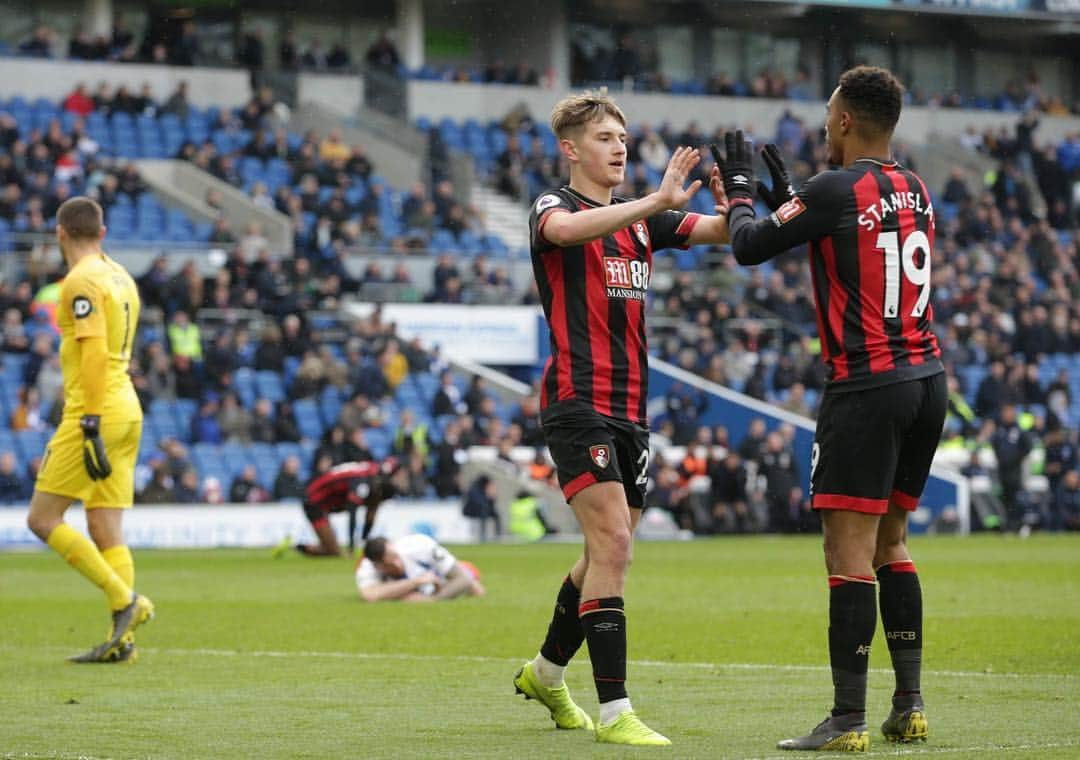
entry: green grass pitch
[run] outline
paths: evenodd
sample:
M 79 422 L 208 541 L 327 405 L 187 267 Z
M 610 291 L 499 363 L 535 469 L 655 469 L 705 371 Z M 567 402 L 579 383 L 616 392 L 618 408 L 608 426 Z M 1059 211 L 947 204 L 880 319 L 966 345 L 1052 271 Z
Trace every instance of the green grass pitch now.
M 0 554 L 0 758 L 562 758 L 661 755 L 674 758 L 792 757 L 774 749 L 776 740 L 808 730 L 824 716 L 832 698 L 825 644 L 827 590 L 819 538 L 735 539 L 638 545 L 627 591 L 630 640 L 629 689 L 639 714 L 675 742 L 668 750 L 597 746 L 588 733 L 556 731 L 542 708 L 512 694 L 511 679 L 520 662 L 537 652 L 557 588 L 577 549 L 569 545 L 459 547 L 456 554 L 480 566 L 490 596 L 438 605 L 362 604 L 355 595 L 351 562 L 294 557 L 274 562 L 267 551 L 137 552 L 137 586 L 156 601 L 158 616 L 138 635 L 142 657 L 134 666 L 73 666 L 63 659 L 98 642 L 108 626 L 101 595 L 50 552 Z M 1080 539 L 1064 536 L 1016 538 L 915 538 L 912 547 L 924 586 L 926 612 L 924 685 L 931 731 L 930 743 L 897 748 L 878 735 L 893 685 L 886 646 L 879 630 L 873 649 L 869 713 L 874 755 L 971 757 L 1080 757 Z M 595 715 L 596 703 L 584 650 L 567 674 L 579 702 Z

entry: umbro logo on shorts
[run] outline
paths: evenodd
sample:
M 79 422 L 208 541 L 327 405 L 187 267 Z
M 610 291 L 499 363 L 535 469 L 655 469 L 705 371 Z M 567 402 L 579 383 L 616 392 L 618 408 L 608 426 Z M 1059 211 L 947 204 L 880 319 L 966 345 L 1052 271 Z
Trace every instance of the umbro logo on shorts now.
M 603 469 L 607 467 L 611 459 L 609 446 L 606 444 L 598 444 L 590 447 L 589 451 L 591 458 L 598 468 Z

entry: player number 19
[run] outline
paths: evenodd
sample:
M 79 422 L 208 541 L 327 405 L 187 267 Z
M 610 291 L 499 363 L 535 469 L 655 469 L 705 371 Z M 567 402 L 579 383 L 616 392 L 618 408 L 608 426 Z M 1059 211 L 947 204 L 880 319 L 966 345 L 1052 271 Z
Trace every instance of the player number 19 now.
M 920 288 L 919 296 L 909 315 L 917 318 L 923 315 L 929 302 L 930 288 L 931 255 L 929 239 L 923 231 L 915 230 L 907 235 L 901 249 L 898 231 L 884 232 L 880 233 L 877 239 L 877 248 L 884 251 L 884 266 L 885 284 L 883 310 L 885 318 L 895 318 L 899 316 L 900 294 L 900 277 L 901 267 L 905 277 L 914 285 Z M 922 265 L 917 264 L 917 255 L 922 252 Z

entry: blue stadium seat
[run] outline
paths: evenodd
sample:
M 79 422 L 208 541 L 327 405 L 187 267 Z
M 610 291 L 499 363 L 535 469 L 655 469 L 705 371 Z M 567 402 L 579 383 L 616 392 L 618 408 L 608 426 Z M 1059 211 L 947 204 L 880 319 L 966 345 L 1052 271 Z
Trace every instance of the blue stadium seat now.
M 319 409 L 321 413 L 322 419 L 326 427 L 331 427 L 336 423 L 343 405 L 342 401 L 335 391 L 334 393 L 325 393 L 320 397 L 319 404 Z
M 321 438 L 324 428 L 322 419 L 315 401 L 311 399 L 299 399 L 293 403 L 293 411 L 298 427 L 303 438 L 317 441 Z
M 244 406 L 248 407 L 252 405 L 256 396 L 255 381 L 255 371 L 246 367 L 242 367 L 237 369 L 233 376 L 233 385 Z
M 296 456 L 303 460 L 303 451 L 299 443 L 288 442 L 280 442 L 275 445 L 277 453 L 277 457 L 280 462 L 290 456 Z
M 365 437 L 369 448 L 374 456 L 378 459 L 382 459 L 389 455 L 392 446 L 393 434 L 384 428 L 369 428 L 365 430 Z
M 258 397 L 262 397 L 267 398 L 276 403 L 286 398 L 285 389 L 281 377 L 278 373 L 271 371 L 257 371 L 255 378 L 255 388 Z

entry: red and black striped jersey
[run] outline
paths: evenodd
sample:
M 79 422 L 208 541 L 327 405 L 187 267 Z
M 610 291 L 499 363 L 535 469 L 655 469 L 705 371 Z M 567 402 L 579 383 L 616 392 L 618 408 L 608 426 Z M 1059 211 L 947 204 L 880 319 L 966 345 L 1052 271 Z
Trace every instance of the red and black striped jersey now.
M 371 482 L 379 472 L 379 465 L 374 462 L 346 462 L 332 468 L 326 472 L 311 479 L 305 487 L 304 504 L 326 512 L 343 511 L 353 505 L 363 505 L 371 490 Z
M 569 187 L 545 192 L 534 202 L 529 221 L 532 263 L 544 312 L 550 328 L 551 354 L 544 369 L 541 392 L 541 415 L 544 419 L 584 404 L 609 417 L 645 424 L 648 376 L 645 313 L 654 250 L 684 246 L 700 215 L 681 211 L 666 211 L 635 222 L 609 236 L 562 249 L 544 239 L 543 227 L 555 209 L 575 213 L 600 206 Z M 615 197 L 613 203 L 626 202 Z
M 756 221 L 752 206 L 734 205 L 729 216 L 732 245 L 738 262 L 753 265 L 808 241 L 809 253 L 822 355 L 829 368 L 829 390 L 850 391 L 930 376 L 943 371 L 938 342 L 932 330 L 931 275 L 935 226 L 933 203 L 919 176 L 895 163 L 859 158 L 850 167 L 822 172 L 809 180 L 793 199 L 766 218 Z

